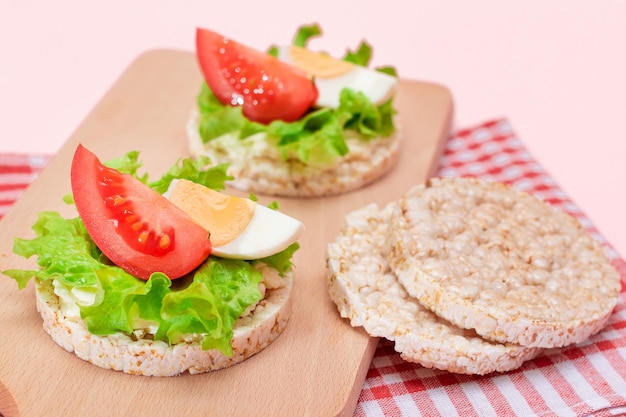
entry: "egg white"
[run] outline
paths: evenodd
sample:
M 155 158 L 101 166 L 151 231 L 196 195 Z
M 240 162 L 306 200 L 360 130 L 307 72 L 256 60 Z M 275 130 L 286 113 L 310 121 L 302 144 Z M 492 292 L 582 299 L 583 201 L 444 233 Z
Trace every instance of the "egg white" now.
M 300 221 L 278 211 L 256 204 L 252 218 L 244 231 L 233 240 L 225 245 L 212 248 L 212 254 L 224 258 L 253 260 L 269 256 L 277 253 L 285 249 L 290 245 L 298 240 L 304 230 L 304 225 Z

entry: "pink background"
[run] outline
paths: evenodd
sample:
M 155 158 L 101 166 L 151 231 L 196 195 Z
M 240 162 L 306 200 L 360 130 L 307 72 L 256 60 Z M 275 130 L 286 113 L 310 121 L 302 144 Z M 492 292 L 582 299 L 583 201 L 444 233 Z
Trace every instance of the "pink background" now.
M 624 257 L 626 253 L 626 204 L 624 180 L 626 176 L 626 53 L 626 2 L 569 0 L 506 2 L 491 0 L 470 1 L 322 0 L 303 2 L 295 0 L 188 1 L 172 2 L 114 0 L 96 3 L 62 0 L 46 2 L 4 0 L 0 4 L 0 151 L 55 153 L 136 56 L 147 50 L 164 47 L 193 51 L 195 26 L 208 27 L 261 50 L 273 43 L 288 43 L 301 23 L 320 22 L 325 35 L 311 45 L 338 55 L 364 38 L 374 47 L 374 64 L 394 64 L 403 78 L 437 82 L 450 88 L 455 100 L 454 128 L 470 127 L 493 118 L 506 117 L 530 151 Z

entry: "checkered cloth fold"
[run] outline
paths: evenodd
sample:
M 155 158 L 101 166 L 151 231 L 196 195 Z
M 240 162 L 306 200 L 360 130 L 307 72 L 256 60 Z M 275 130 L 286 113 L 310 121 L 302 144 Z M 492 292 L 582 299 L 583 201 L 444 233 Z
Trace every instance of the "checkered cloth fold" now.
M 604 329 L 583 343 L 549 351 L 537 358 L 527 362 L 517 371 L 480 376 L 459 375 L 425 368 L 402 360 L 389 341 L 380 341 L 364 383 L 354 415 L 360 417 L 389 416 L 597 416 L 626 415 L 626 292 L 622 291 L 618 304 Z M 509 184 L 538 196 L 578 219 L 588 232 L 604 245 L 614 265 L 621 275 L 622 283 L 626 285 L 626 264 L 576 205 L 559 187 L 553 179 L 530 155 L 505 118 L 460 131 L 450 138 L 440 162 L 438 176 L 475 176 Z M 49 155 L 30 155 L 0 154 L 0 218 L 6 213 L 14 202 L 50 159 Z

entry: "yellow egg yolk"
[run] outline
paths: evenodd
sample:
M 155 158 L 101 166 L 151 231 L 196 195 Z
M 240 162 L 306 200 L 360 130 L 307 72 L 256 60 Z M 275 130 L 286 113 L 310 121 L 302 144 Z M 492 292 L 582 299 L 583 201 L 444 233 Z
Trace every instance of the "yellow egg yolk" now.
M 222 246 L 232 241 L 244 231 L 253 217 L 256 203 L 250 200 L 227 195 L 213 190 L 209 188 L 187 180 L 178 180 L 169 197 L 170 201 L 187 213 L 190 217 L 209 232 L 211 244 L 216 247 Z
M 297 46 L 290 46 L 290 56 L 293 64 L 314 77 L 321 78 L 334 78 L 347 73 L 353 69 L 354 65 L 352 63 L 337 59 L 322 53 L 316 52 Z

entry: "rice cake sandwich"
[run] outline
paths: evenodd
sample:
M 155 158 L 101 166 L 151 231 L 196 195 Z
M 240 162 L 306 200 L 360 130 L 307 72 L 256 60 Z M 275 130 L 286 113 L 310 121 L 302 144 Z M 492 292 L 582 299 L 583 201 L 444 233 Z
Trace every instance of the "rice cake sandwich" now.
M 307 49 L 307 41 L 322 33 L 318 25 L 300 27 L 292 45 L 271 48 L 267 53 L 258 51 L 207 29 L 196 29 L 196 56 L 205 81 L 186 127 L 191 155 L 208 155 L 215 163 L 229 162 L 229 174 L 236 178 L 229 183 L 237 188 L 260 194 L 299 197 L 317 197 L 344 193 L 361 187 L 377 179 L 392 167 L 398 155 L 401 135 L 395 119 L 394 99 L 397 85 L 396 71 L 391 67 L 368 69 L 372 48 L 364 41 L 356 51 L 348 51 L 343 59 L 336 59 L 324 53 Z
M 535 357 L 542 350 L 537 348 L 527 348 L 510 343 L 502 344 L 485 340 L 472 331 L 459 328 L 440 318 L 424 307 L 404 289 L 388 265 L 387 258 L 388 247 L 386 243 L 391 216 L 395 203 L 391 203 L 381 209 L 373 203 L 346 216 L 345 225 L 336 239 L 327 246 L 328 279 L 330 297 L 335 302 L 342 317 L 349 319 L 352 326 L 362 326 L 372 337 L 384 337 L 395 342 L 395 348 L 403 359 L 431 368 L 466 374 L 486 374 L 497 371 L 502 372 L 518 368 L 524 361 Z
M 71 170 L 72 195 L 67 197 L 77 206 L 78 218 L 66 219 L 57 212 L 42 212 L 33 228 L 37 237 L 30 239 L 14 238 L 14 253 L 24 257 L 37 256 L 38 270 L 4 270 L 4 274 L 16 280 L 23 289 L 32 278 L 35 282 L 36 304 L 46 331 L 58 345 L 96 366 L 140 375 L 171 376 L 186 372 L 194 374 L 221 369 L 236 364 L 261 351 L 281 334 L 288 322 L 293 281 L 292 255 L 299 248 L 297 241 L 304 228 L 300 221 L 250 200 L 222 194 L 227 177 L 225 165 L 209 166 L 208 158 L 184 159 L 174 166 L 159 181 L 147 182 L 147 176 L 138 176 L 138 152 L 133 152 L 103 165 L 92 152 L 79 145 L 75 152 Z
M 429 310 L 458 327 L 472 329 L 484 338 L 502 343 L 513 343 L 529 347 L 553 348 L 584 341 L 604 326 L 618 300 L 620 289 L 620 278 L 597 241 L 587 234 L 577 220 L 536 197 L 499 183 L 469 178 L 434 178 L 409 190 L 398 202 L 391 215 L 388 258 L 390 266 L 407 292 Z

